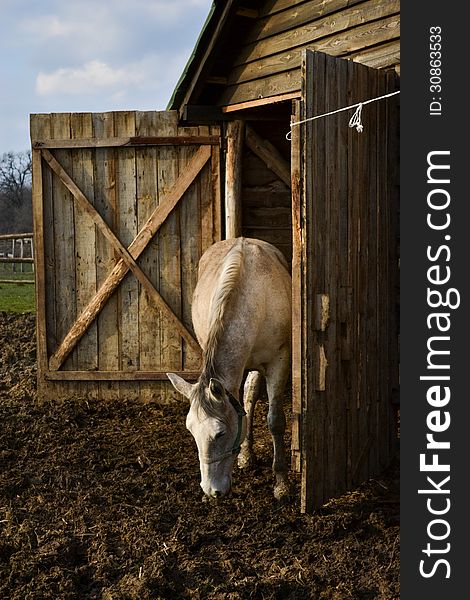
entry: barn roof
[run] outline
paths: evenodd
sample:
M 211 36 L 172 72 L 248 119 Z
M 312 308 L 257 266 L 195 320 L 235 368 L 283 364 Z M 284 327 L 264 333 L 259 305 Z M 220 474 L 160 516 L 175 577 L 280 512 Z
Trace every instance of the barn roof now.
M 178 108 L 187 91 L 191 81 L 197 69 L 198 65 L 208 41 L 212 37 L 216 25 L 219 19 L 222 8 L 224 3 L 219 0 L 214 0 L 211 6 L 210 11 L 206 19 L 202 29 L 199 35 L 194 48 L 188 60 L 178 81 L 168 104 L 168 110 L 174 109 Z
M 179 110 L 181 116 L 185 106 L 218 107 L 243 103 L 264 98 L 292 94 L 300 91 L 301 77 L 300 70 L 302 49 L 307 48 L 346 58 L 380 69 L 399 69 L 400 57 L 400 0 L 379 1 L 375 0 L 214 0 L 196 44 L 171 97 L 167 108 Z
M 178 81 L 168 104 L 168 110 L 181 109 L 184 103 L 188 100 L 198 83 L 200 88 L 200 78 L 203 70 L 207 71 L 210 64 L 214 62 L 214 58 L 220 51 L 218 41 L 227 37 L 227 31 L 231 27 L 232 19 L 236 12 L 236 6 L 239 0 L 213 0 L 209 13 L 186 65 Z

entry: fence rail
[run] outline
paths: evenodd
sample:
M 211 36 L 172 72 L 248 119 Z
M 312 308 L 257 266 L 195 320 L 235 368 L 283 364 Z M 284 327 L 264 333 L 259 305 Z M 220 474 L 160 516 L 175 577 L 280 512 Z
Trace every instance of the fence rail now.
M 25 264 L 31 264 L 31 268 L 27 272 L 34 273 L 34 256 L 33 233 L 9 233 L 7 234 L 0 234 L 0 256 L 1 274 L 5 277 L 0 279 L 0 283 L 5 284 L 34 284 L 33 280 L 20 279 L 14 278 L 14 274 L 17 273 L 17 264 L 19 267 L 19 273 L 25 273 Z
M 17 234 L 0 234 L 0 241 L 5 240 L 12 240 L 27 239 L 31 239 L 31 241 L 33 237 L 33 233 L 21 233 Z

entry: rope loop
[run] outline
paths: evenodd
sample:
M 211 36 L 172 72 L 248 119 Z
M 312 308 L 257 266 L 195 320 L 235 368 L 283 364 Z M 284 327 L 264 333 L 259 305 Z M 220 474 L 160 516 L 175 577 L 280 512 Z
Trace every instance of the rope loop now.
M 356 127 L 357 132 L 362 133 L 363 129 L 362 120 L 361 122 L 362 110 L 363 105 L 361 102 L 356 109 L 356 110 L 351 118 L 349 122 L 349 127 L 351 128 Z
M 394 96 L 400 94 L 400 90 L 393 92 L 345 107 L 326 113 L 318 115 L 299 121 L 291 123 L 291 128 L 286 137 L 287 141 L 291 141 L 292 129 L 295 126 L 344 111 L 356 108 L 356 110 L 349 122 L 349 127 L 355 127 L 360 134 L 364 128 L 362 122 L 362 109 L 364 105 Z

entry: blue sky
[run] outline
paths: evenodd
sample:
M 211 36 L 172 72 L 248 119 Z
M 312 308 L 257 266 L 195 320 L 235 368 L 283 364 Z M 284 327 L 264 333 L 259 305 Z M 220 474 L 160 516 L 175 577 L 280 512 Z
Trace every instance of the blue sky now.
M 190 55 L 210 8 L 211 0 L 0 0 L 0 155 L 10 150 L 21 151 L 29 148 L 29 114 L 46 112 L 78 112 L 118 110 L 163 110 Z

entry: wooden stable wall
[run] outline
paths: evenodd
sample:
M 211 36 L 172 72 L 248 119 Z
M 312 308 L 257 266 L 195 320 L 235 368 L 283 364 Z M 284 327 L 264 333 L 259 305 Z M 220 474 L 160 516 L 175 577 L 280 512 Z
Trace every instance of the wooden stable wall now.
M 218 102 L 222 105 L 230 105 L 291 92 L 300 91 L 300 68 L 302 51 L 307 48 L 336 56 L 347 57 L 375 68 L 397 68 L 400 61 L 399 38 L 400 16 L 400 0 L 310 0 L 306 1 L 270 0 L 263 3 L 252 19 L 248 19 L 242 43 L 238 48 L 227 76 L 226 87 Z
M 288 127 L 290 110 L 289 106 L 285 118 L 273 121 L 247 121 L 246 143 L 243 151 L 241 207 L 242 217 L 242 235 L 264 240 L 274 245 L 282 252 L 290 265 L 292 257 L 292 242 L 291 205 L 290 146 L 285 137 Z M 279 168 L 273 171 L 273 163 L 276 156 Z
M 145 400 L 156 396 L 164 401 L 173 395 L 172 386 L 165 382 L 167 370 L 183 373 L 189 378 L 197 376 L 200 364 L 200 350 L 191 328 L 190 303 L 197 276 L 197 264 L 202 253 L 221 237 L 219 161 L 220 133 L 217 127 L 178 128 L 176 112 L 118 112 L 32 115 L 31 132 L 33 155 L 33 190 L 38 305 L 38 380 L 40 396 L 71 397 L 86 393 L 91 398 L 141 397 Z

